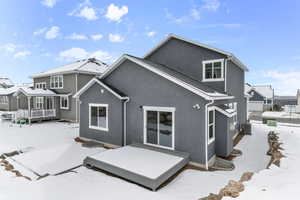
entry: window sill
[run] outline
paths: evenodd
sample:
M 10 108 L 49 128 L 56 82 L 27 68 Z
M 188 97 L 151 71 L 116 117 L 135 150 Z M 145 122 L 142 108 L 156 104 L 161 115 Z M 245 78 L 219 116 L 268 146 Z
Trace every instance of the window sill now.
M 109 131 L 108 128 L 104 128 L 92 126 L 89 126 L 90 129 L 99 130 L 108 132 Z
M 224 81 L 224 78 L 219 78 L 221 79 L 203 79 L 202 82 L 215 82 Z
M 215 141 L 215 138 L 211 138 L 213 139 L 209 139 L 208 144 L 209 145 Z
M 59 108 L 62 110 L 69 110 L 68 106 L 67 108 L 63 107 L 62 107 Z

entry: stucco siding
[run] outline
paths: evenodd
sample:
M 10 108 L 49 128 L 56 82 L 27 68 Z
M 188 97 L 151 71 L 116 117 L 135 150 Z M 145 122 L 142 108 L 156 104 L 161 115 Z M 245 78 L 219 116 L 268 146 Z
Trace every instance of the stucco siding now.
M 204 164 L 205 162 L 205 113 L 204 113 L 206 101 L 202 98 L 171 82 L 129 61 L 125 61 L 111 74 L 103 81 L 120 90 L 130 98 L 127 109 L 127 143 L 143 143 L 144 131 L 143 106 L 173 107 L 176 109 L 175 114 L 175 150 L 187 152 L 191 154 L 191 161 L 198 162 Z M 193 108 L 194 104 L 199 104 L 201 109 L 199 110 Z

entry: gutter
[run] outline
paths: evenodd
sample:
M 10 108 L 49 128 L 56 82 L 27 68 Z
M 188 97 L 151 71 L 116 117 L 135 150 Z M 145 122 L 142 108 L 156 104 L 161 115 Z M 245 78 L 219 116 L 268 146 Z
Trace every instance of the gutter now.
M 123 121 L 124 119 L 123 124 L 123 145 L 126 146 L 127 144 L 127 103 L 129 102 L 130 98 L 128 97 L 123 99 L 125 99 L 123 106 L 124 106 L 123 111 L 124 118 Z
M 207 171 L 208 169 L 208 125 L 207 127 L 208 123 L 208 106 L 212 105 L 214 102 L 214 100 L 212 100 L 206 104 L 205 105 L 205 167 Z

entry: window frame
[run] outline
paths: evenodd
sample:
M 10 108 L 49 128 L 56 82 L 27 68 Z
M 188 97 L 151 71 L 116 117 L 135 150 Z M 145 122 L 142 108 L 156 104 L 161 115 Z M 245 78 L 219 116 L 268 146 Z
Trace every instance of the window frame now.
M 100 104 L 90 103 L 89 106 L 89 128 L 92 129 L 99 130 L 107 132 L 109 131 L 108 124 L 109 126 L 108 119 L 108 109 L 109 105 L 107 104 Z M 105 107 L 106 109 L 106 127 L 104 127 L 106 128 L 102 127 L 91 125 L 91 111 L 92 107 L 97 107 L 97 108 L 101 107 Z
M 38 89 L 46 89 L 47 87 L 47 86 L 46 82 L 37 82 L 39 83 L 35 83 L 35 88 Z M 42 86 L 42 87 L 41 88 L 41 86 Z
M 44 97 L 35 97 L 35 105 L 34 103 L 35 107 L 36 110 L 40 110 L 44 109 Z
M 50 76 L 50 89 L 63 89 L 64 85 L 64 80 L 63 75 L 52 75 L 54 76 Z
M 203 79 L 202 77 L 203 82 L 211 82 L 218 81 L 222 81 L 226 80 L 224 78 L 224 59 L 215 59 L 213 60 L 206 60 L 202 61 L 202 73 Z M 214 73 L 214 63 L 216 63 L 219 62 L 221 63 L 221 77 L 219 78 L 206 78 L 206 64 L 210 64 L 211 62 L 212 66 L 212 76 Z
M 144 125 L 143 138 L 144 136 L 143 140 L 144 144 L 146 144 L 150 146 L 153 146 L 168 149 L 175 150 L 175 125 L 176 121 L 175 120 L 175 116 L 176 108 L 174 107 L 165 107 L 147 106 L 143 106 Z M 172 147 L 169 147 L 161 145 L 157 145 L 149 143 L 147 143 L 147 112 L 149 111 L 156 111 L 158 116 L 158 123 L 160 118 L 159 119 L 160 112 L 168 112 L 172 113 Z M 159 125 L 158 128 L 157 132 L 159 135 L 159 130 L 160 132 Z
M 60 96 L 60 109 L 67 110 L 69 109 L 69 96 Z M 62 101 L 64 98 L 67 99 L 67 105 L 65 108 L 63 105 L 63 101 Z
M 213 108 L 208 108 L 207 113 L 207 135 L 208 145 L 215 141 L 215 109 Z M 210 126 L 213 126 L 213 136 L 211 139 L 209 135 Z M 213 121 L 211 124 L 209 120 L 210 120 L 210 111 L 214 112 L 213 113 Z
M 4 104 L 9 104 L 8 96 L 0 96 L 0 104 L 6 105 Z

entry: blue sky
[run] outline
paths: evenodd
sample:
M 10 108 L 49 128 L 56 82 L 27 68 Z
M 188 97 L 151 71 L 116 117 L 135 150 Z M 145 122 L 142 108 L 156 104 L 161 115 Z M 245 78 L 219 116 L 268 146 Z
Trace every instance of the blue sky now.
M 38 1 L 2 0 L 0 10 L 0 53 L 1 65 L 0 76 L 7 76 L 17 83 L 30 82 L 29 76 L 88 56 L 95 56 L 106 62 L 110 63 L 124 53 L 142 56 L 168 34 L 172 33 L 222 49 L 233 53 L 247 65 L 250 71 L 246 76 L 247 81 L 254 84 L 272 84 L 277 94 L 296 94 L 296 88 L 300 88 L 300 0 L 279 0 L 269 1 L 253 0 L 249 1 L 235 0 L 193 0 L 181 1 L 163 0 L 159 1 L 143 0 L 120 1 L 104 0 L 42 0 Z

